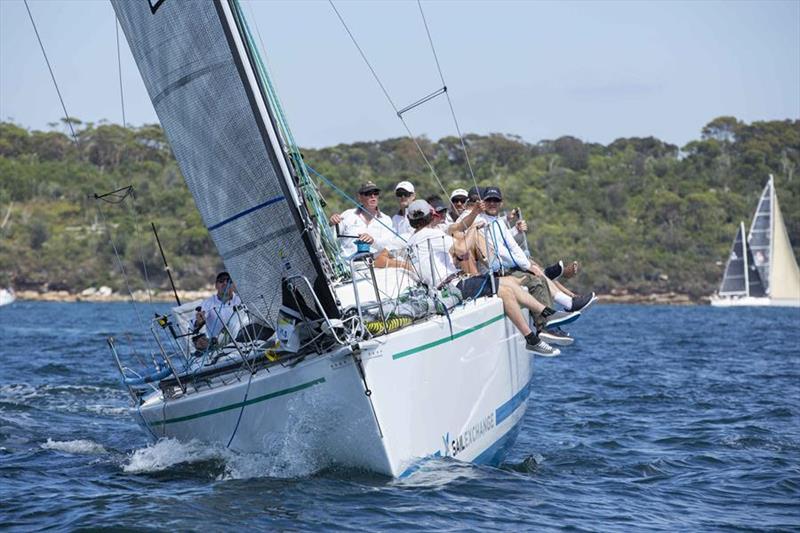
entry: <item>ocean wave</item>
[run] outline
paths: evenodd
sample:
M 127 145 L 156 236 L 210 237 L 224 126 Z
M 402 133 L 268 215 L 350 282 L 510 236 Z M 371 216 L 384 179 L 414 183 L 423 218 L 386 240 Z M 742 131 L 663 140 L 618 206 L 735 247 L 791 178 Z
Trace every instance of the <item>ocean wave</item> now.
M 106 454 L 107 452 L 103 445 L 90 440 L 82 439 L 63 441 L 54 441 L 49 438 L 46 442 L 41 444 L 41 448 L 51 450 L 61 451 L 72 454 L 88 454 L 93 455 Z

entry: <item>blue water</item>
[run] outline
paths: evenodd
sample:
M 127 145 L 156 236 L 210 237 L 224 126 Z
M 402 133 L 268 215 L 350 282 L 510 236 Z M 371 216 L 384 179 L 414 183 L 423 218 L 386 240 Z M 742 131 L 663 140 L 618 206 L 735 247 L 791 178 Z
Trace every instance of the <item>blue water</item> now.
M 706 307 L 595 306 L 570 329 L 579 340 L 558 358 L 536 358 L 531 401 L 517 442 L 500 468 L 464 464 L 449 459 L 433 460 L 405 480 L 391 480 L 356 471 L 328 468 L 318 471 L 287 450 L 279 459 L 235 453 L 197 443 L 162 442 L 152 445 L 125 411 L 128 404 L 105 344 L 105 337 L 136 321 L 127 304 L 66 304 L 18 302 L 0 311 L 0 528 L 68 530 L 85 527 L 196 530 L 246 529 L 337 530 L 447 529 L 452 530 L 535 530 L 562 529 L 595 531 L 800 530 L 800 311 L 784 309 L 718 309 Z

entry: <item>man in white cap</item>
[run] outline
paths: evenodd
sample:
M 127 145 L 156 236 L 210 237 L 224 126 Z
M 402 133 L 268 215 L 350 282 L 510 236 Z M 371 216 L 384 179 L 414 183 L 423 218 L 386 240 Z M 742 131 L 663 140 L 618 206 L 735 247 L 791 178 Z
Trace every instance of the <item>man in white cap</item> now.
M 448 210 L 446 221 L 449 224 L 453 224 L 461 215 L 464 212 L 468 198 L 468 192 L 464 189 L 459 188 L 452 191 L 449 198 L 450 202 L 450 207 Z
M 406 216 L 407 208 L 416 198 L 414 185 L 408 181 L 400 181 L 395 188 L 395 196 L 397 197 L 399 208 L 397 213 L 392 218 L 392 222 L 395 230 L 402 238 L 407 239 L 413 232 Z

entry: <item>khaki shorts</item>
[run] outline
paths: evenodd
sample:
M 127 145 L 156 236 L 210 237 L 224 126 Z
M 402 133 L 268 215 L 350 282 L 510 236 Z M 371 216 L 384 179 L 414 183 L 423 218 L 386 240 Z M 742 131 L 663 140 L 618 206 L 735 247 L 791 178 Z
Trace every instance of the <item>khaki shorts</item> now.
M 510 274 L 515 278 L 521 280 L 521 286 L 525 287 L 531 296 L 547 307 L 553 308 L 554 302 L 547 283 L 544 277 L 536 276 L 530 272 L 514 271 Z M 533 315 L 535 324 L 540 328 L 543 324 L 543 320 L 540 315 Z

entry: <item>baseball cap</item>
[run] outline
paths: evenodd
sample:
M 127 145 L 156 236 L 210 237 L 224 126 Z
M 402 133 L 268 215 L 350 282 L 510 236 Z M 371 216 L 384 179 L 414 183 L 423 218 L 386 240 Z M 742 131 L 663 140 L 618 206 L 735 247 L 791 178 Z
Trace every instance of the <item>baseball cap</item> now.
M 423 218 L 431 214 L 433 209 L 427 201 L 421 199 L 415 201 L 411 203 L 407 209 L 407 216 L 409 220 L 418 220 Z
M 433 208 L 435 212 L 440 213 L 447 211 L 447 207 L 444 203 L 440 198 L 437 198 L 428 203 L 430 203 L 430 204 Z
M 490 186 L 485 188 L 483 192 L 483 198 L 486 199 L 494 198 L 495 199 L 502 200 L 502 194 L 499 188 L 495 186 Z
M 364 194 L 368 192 L 375 191 L 380 192 L 381 189 L 372 181 L 367 181 L 360 186 L 358 190 L 358 194 Z
M 415 190 L 413 184 L 408 181 L 401 181 L 396 185 L 395 190 L 396 191 L 400 190 L 401 189 L 414 194 Z
M 469 195 L 467 191 L 463 189 L 454 189 L 456 190 L 452 191 L 449 198 L 451 200 L 456 197 L 468 197 Z
M 480 187 L 473 186 L 468 190 L 468 194 L 467 195 L 470 201 L 477 201 L 478 199 L 483 197 L 483 189 L 479 188 Z

